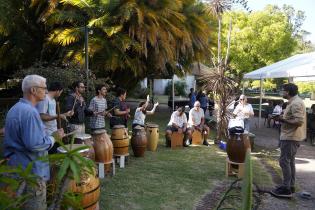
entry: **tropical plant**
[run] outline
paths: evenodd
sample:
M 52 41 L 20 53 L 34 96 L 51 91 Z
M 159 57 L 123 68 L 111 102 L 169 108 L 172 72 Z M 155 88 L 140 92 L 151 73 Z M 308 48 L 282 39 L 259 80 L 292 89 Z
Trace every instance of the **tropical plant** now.
M 5 164 L 6 160 L 0 160 L 0 184 L 1 182 L 0 191 L 0 209 L 9 209 L 16 210 L 21 208 L 27 199 L 28 199 L 33 195 L 23 193 L 25 188 L 26 184 L 30 185 L 34 185 L 36 182 L 36 176 L 31 173 L 32 167 L 32 162 L 24 169 L 21 167 L 12 167 Z
M 178 81 L 174 82 L 174 88 L 175 96 L 181 96 L 186 97 L 187 93 L 186 92 L 187 84 L 183 81 Z M 172 83 L 170 80 L 165 88 L 165 94 L 171 97 L 172 97 Z
M 213 52 L 212 62 L 213 66 L 213 71 L 204 74 L 201 79 L 204 83 L 204 88 L 208 89 L 215 93 L 218 101 L 217 130 L 217 137 L 215 142 L 219 143 L 221 139 L 226 139 L 228 134 L 227 133 L 227 122 L 229 117 L 227 109 L 228 106 L 233 99 L 234 94 L 235 83 L 226 73 L 229 67 L 228 63 L 230 51 L 230 42 L 232 27 L 232 19 L 230 19 L 229 28 L 227 38 L 227 47 L 225 51 L 225 56 L 223 59 L 222 52 L 221 34 L 222 28 L 222 17 L 224 12 L 231 9 L 232 4 L 237 3 L 241 3 L 246 9 L 247 5 L 247 2 L 242 0 L 241 1 L 227 0 L 212 0 L 208 5 L 209 14 L 214 15 L 217 19 L 218 23 L 217 50 L 216 48 L 217 56 L 215 56 Z
M 89 36 L 89 56 L 91 59 L 91 67 L 97 76 L 110 75 L 117 84 L 119 79 L 123 78 L 126 83 L 136 84 L 137 80 L 147 77 L 153 77 L 157 75 L 171 75 L 175 71 L 179 73 L 177 66 L 187 66 L 193 60 L 200 59 L 206 55 L 209 42 L 208 36 L 211 32 L 208 19 L 202 3 L 198 3 L 194 0 L 136 1 L 121 1 L 115 0 L 99 1 L 63 0 L 61 4 L 46 20 L 48 25 L 55 25 L 59 26 L 49 35 L 49 41 L 57 45 L 61 45 L 67 49 L 63 53 L 62 57 L 82 63 L 84 55 L 82 49 L 84 34 L 83 29 L 87 24 L 91 33 Z
M 1 72 L 0 81 L 4 81 L 9 78 L 12 78 L 12 75 L 19 70 L 31 66 L 36 61 L 45 60 L 49 61 L 56 57 L 53 49 L 47 44 L 45 44 L 50 28 L 45 25 L 42 20 L 45 16 L 45 14 L 54 8 L 53 6 L 58 1 L 32 0 L 25 0 L 21 1 L 17 0 L 2 0 L 0 6 L 0 70 Z

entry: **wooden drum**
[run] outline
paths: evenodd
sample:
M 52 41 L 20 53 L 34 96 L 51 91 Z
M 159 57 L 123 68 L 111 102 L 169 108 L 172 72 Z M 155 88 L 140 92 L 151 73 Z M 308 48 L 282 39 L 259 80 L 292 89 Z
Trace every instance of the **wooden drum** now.
M 95 210 L 100 196 L 100 183 L 99 178 L 96 177 L 96 173 L 94 171 L 94 174 L 89 174 L 85 172 L 81 174 L 80 181 L 79 183 L 76 183 L 73 179 L 69 184 L 68 190 L 74 193 L 82 194 L 82 197 L 81 204 L 84 210 Z
M 249 134 L 239 134 L 241 135 L 231 134 L 227 142 L 227 146 L 226 150 L 230 161 L 238 163 L 244 163 L 247 149 L 250 149 L 250 141 L 248 135 Z
M 84 144 L 88 146 L 89 146 L 89 148 L 91 156 L 89 157 L 91 160 L 95 160 L 95 154 L 93 145 L 92 136 L 89 134 L 82 133 L 78 133 L 74 135 L 74 143 L 77 144 Z
M 159 137 L 159 126 L 156 124 L 146 124 L 146 133 L 148 142 L 147 145 L 147 149 L 150 151 L 156 151 L 158 143 Z
M 112 129 L 111 139 L 113 144 L 114 150 L 114 154 L 117 155 L 124 155 L 128 154 L 129 140 L 127 130 L 124 125 L 115 125 Z
M 105 165 L 105 171 L 109 172 L 110 171 L 110 167 L 113 160 L 113 146 L 112 142 L 107 134 L 106 130 L 104 129 L 98 129 L 100 130 L 95 130 L 92 134 L 94 143 L 95 159 L 96 162 L 104 163 Z
M 133 152 L 136 157 L 143 157 L 147 146 L 147 138 L 146 133 L 144 128 L 140 126 L 136 126 L 133 130 L 131 141 L 131 144 Z
M 95 210 L 100 196 L 100 183 L 99 178 L 96 177 L 96 173 L 94 169 L 93 174 L 89 174 L 85 171 L 82 171 L 80 177 L 80 181 L 81 182 L 77 183 L 73 180 L 70 181 L 68 187 L 68 191 L 82 195 L 81 206 L 82 204 L 83 209 L 88 210 Z M 53 191 L 55 191 L 56 185 L 56 179 L 58 168 L 58 166 L 54 166 L 53 170 L 52 171 L 52 177 L 50 182 L 52 186 L 51 186 Z M 79 152 L 85 157 L 88 157 L 89 149 L 84 149 Z M 83 144 L 73 144 L 71 148 L 71 150 L 73 150 L 79 147 L 83 146 Z M 66 153 L 67 151 L 62 147 L 58 147 L 57 151 L 60 153 Z M 70 149 L 70 145 L 65 145 L 66 147 Z

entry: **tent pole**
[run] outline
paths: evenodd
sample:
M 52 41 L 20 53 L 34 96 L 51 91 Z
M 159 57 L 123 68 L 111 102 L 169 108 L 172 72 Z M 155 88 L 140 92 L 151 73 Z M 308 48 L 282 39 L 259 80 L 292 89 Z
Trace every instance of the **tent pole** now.
M 258 128 L 260 128 L 261 117 L 262 105 L 262 100 L 263 86 L 263 80 L 261 77 L 260 82 L 260 96 L 259 109 L 259 113 L 258 124 Z
M 242 94 L 245 95 L 245 83 L 243 81 L 242 90 Z

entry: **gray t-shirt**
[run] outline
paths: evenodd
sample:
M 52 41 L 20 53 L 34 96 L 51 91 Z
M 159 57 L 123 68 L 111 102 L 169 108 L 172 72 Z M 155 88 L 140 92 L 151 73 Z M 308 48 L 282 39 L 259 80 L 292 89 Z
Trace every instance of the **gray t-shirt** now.
M 49 95 L 46 95 L 45 99 L 37 104 L 36 107 L 36 108 L 40 114 L 47 114 L 51 116 L 56 116 L 56 102 L 54 98 L 50 98 Z M 43 122 L 45 126 L 45 130 L 48 135 L 51 135 L 53 132 L 57 131 L 57 120 L 55 119 L 56 120 L 47 121 L 43 121 Z

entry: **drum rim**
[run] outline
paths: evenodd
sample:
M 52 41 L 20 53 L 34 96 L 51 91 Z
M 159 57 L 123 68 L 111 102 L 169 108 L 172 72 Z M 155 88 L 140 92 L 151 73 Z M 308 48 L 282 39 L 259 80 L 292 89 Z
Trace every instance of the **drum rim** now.
M 106 129 L 97 129 L 93 131 L 92 134 L 98 134 L 107 133 Z
M 146 123 L 146 126 L 152 128 L 157 128 L 160 126 L 158 124 L 150 123 Z
M 114 125 L 112 129 L 117 129 L 126 128 L 124 125 Z
M 65 150 L 64 149 L 62 146 L 61 146 L 57 147 L 57 149 L 58 153 L 65 154 L 68 152 Z M 83 149 L 77 152 L 81 153 L 88 152 L 89 150 L 89 148 L 85 148 L 87 149 Z M 72 144 L 74 145 L 87 146 L 84 144 Z M 66 144 L 68 145 L 63 145 L 67 147 L 67 146 L 71 144 Z M 75 147 L 74 149 L 76 149 Z
M 74 135 L 74 138 L 83 140 L 90 139 L 93 137 L 89 134 L 85 133 L 78 133 Z

